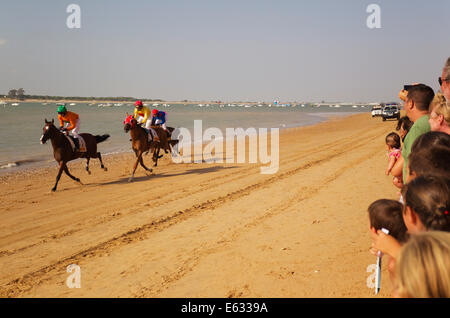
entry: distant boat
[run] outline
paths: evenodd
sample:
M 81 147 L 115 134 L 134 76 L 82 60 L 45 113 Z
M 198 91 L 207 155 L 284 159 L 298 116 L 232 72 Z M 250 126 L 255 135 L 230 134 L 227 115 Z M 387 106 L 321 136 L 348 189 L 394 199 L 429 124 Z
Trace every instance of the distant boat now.
M 19 103 L 12 103 L 11 106 L 19 106 Z
M 68 104 L 71 106 L 75 106 L 77 104 L 73 103 Z
M 122 103 L 118 103 L 114 104 L 114 106 L 119 107 L 123 105 Z

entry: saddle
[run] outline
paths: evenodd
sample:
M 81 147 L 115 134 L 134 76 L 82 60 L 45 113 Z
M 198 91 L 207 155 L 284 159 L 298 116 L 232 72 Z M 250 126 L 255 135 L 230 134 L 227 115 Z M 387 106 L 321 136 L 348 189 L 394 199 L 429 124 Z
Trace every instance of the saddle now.
M 159 137 L 156 132 L 153 128 L 147 129 L 148 128 L 144 128 L 147 133 L 148 137 L 148 142 L 151 142 L 155 140 L 155 138 L 158 142 L 159 141 Z
M 70 135 L 69 136 L 65 135 L 68 140 L 72 148 L 72 151 L 76 152 L 75 151 L 77 147 L 78 149 L 77 153 L 78 152 L 86 152 L 87 150 L 87 148 L 84 140 L 79 134 L 79 137 L 78 138 L 74 138 L 74 137 Z

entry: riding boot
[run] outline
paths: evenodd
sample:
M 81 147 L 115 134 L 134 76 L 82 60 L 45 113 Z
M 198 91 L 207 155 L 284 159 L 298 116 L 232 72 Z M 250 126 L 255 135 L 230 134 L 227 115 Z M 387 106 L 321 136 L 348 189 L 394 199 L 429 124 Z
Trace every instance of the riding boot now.
M 80 149 L 80 143 L 78 138 L 73 138 L 75 146 L 74 152 L 78 152 Z

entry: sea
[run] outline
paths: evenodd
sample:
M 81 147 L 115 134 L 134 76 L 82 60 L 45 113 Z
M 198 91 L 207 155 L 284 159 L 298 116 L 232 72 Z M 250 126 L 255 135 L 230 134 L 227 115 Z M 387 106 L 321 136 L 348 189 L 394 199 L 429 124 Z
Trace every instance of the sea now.
M 325 121 L 331 117 L 344 116 L 359 113 L 370 112 L 370 105 L 343 105 L 338 107 L 332 104 L 282 104 L 276 105 L 266 104 L 149 104 L 148 108 L 155 108 L 167 112 L 167 126 L 178 128 L 183 127 L 190 130 L 193 134 L 194 120 L 202 120 L 202 130 L 212 127 L 217 127 L 225 133 L 225 128 L 276 128 L 283 129 L 311 125 Z M 0 175 L 54 162 L 51 141 L 43 145 L 39 143 L 43 133 L 44 121 L 55 119 L 55 125 L 59 127 L 56 103 L 27 103 L 23 102 L 16 106 L 9 104 L 0 106 Z M 67 103 L 67 109 L 80 115 L 80 132 L 98 135 L 109 134 L 110 138 L 97 146 L 102 156 L 131 151 L 131 144 L 129 135 L 124 132 L 123 123 L 127 113 L 132 114 L 134 110 L 133 104 L 97 104 L 77 103 L 71 105 Z

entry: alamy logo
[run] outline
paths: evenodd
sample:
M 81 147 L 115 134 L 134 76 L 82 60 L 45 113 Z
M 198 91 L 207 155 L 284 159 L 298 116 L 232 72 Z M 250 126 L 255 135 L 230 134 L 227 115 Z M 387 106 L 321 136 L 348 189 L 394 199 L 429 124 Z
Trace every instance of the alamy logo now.
M 66 24 L 69 29 L 72 29 L 77 28 L 77 29 L 81 28 L 81 9 L 79 5 L 75 4 L 69 4 L 71 5 L 67 6 L 66 12 L 71 14 L 67 17 Z
M 377 265 L 375 264 L 371 264 L 367 267 L 366 271 L 371 274 L 367 277 L 366 284 L 368 288 L 373 289 L 376 287 L 376 275 Z
M 381 9 L 379 5 L 375 4 L 371 4 L 367 7 L 366 12 L 368 13 L 372 13 L 367 17 L 366 24 L 369 29 L 373 29 L 377 28 L 377 29 L 381 28 Z
M 178 150 L 183 150 L 183 155 L 181 156 L 176 152 L 172 152 L 172 160 L 176 163 L 200 163 L 204 162 L 209 163 L 224 163 L 224 157 L 226 163 L 246 163 L 246 153 L 248 153 L 248 162 L 253 164 L 260 163 L 267 166 L 260 167 L 261 174 L 275 174 L 279 168 L 279 128 L 271 128 L 270 133 L 270 155 L 268 151 L 268 128 L 249 128 L 245 130 L 242 128 L 226 128 L 225 136 L 219 128 L 213 127 L 207 128 L 204 132 L 202 126 L 202 120 L 194 120 L 194 140 L 188 128 L 176 128 L 172 134 L 172 139 L 179 139 Z M 246 150 L 246 137 L 248 137 L 248 152 Z M 235 139 L 237 140 L 235 148 Z M 194 152 L 192 155 L 192 147 Z
M 73 273 L 66 278 L 66 284 L 68 288 L 81 288 L 81 267 L 75 264 L 70 264 L 72 265 L 67 266 L 67 273 Z

